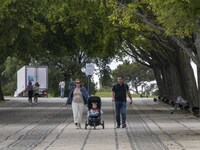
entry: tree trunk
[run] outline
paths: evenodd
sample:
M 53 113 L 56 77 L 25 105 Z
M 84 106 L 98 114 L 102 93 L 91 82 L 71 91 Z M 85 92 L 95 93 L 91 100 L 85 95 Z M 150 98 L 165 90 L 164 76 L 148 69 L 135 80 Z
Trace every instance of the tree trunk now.
M 161 72 L 159 67 L 158 66 L 154 66 L 152 67 L 154 74 L 157 84 L 159 91 L 159 96 L 165 95 L 164 93 L 165 89 L 164 91 L 164 85 L 162 81 Z
M 198 85 L 200 85 L 200 76 L 199 71 L 200 73 L 199 69 L 200 71 L 200 34 L 198 33 L 195 34 L 196 36 L 194 44 L 196 48 L 197 52 L 197 56 L 196 56 L 198 64 L 196 64 L 197 66 L 197 71 Z M 198 89 L 200 93 L 200 88 L 198 88 Z
M 183 98 L 185 98 L 189 101 L 192 106 L 198 107 L 199 104 L 198 99 L 198 94 L 197 87 L 193 71 L 190 63 L 190 59 L 186 53 L 184 51 L 180 50 L 179 51 L 179 56 L 177 62 L 178 60 L 178 65 L 182 84 L 182 87 L 185 89 L 183 90 L 185 97 Z
M 197 66 L 197 79 L 198 83 L 197 87 L 198 93 L 198 97 L 197 102 L 198 100 L 198 105 L 196 104 L 199 108 L 199 117 L 200 115 L 200 101 L 199 103 L 200 99 L 200 87 L 199 89 L 200 83 L 200 34 L 198 33 L 195 34 L 196 36 L 194 44 L 196 48 L 197 52 L 197 56 L 196 56 L 198 64 L 196 64 Z
M 183 95 L 183 90 L 181 85 L 180 76 L 180 75 L 176 66 L 172 63 L 167 63 L 169 64 L 162 68 L 162 70 L 163 82 L 165 87 L 164 90 L 165 88 L 165 93 L 164 93 L 168 98 L 172 100 L 176 100 L 176 98 L 180 95 L 184 96 Z
M 183 51 L 181 50 L 177 50 L 177 55 L 173 55 L 177 57 L 174 57 L 175 61 L 173 62 L 166 59 L 169 56 L 166 56 L 165 61 L 163 58 L 163 61 L 159 63 L 160 66 L 153 65 L 152 67 L 154 71 L 155 76 L 159 90 L 160 96 L 166 96 L 170 99 L 172 100 L 176 100 L 178 96 L 181 96 L 189 101 L 192 106 L 198 106 L 197 88 L 192 68 L 191 67 L 190 60 L 187 54 L 183 53 Z

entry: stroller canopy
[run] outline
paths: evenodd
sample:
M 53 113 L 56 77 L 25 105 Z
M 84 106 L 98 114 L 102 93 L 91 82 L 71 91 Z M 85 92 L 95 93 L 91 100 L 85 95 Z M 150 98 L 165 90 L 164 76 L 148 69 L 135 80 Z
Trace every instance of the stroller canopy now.
M 89 111 L 92 107 L 92 103 L 97 103 L 97 108 L 100 109 L 101 109 L 101 101 L 100 97 L 96 96 L 90 96 L 88 100 L 88 109 Z

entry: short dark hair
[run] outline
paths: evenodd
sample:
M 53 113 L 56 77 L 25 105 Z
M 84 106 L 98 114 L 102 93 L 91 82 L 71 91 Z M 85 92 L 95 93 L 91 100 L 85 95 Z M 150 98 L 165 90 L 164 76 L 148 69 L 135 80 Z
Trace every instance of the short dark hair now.
M 121 75 L 120 75 L 117 77 L 123 79 L 125 78 Z

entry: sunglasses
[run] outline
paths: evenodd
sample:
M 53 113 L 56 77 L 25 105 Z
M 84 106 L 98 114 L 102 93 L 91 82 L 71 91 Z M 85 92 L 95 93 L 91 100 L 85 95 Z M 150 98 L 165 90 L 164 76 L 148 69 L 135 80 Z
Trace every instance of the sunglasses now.
M 80 82 L 76 82 L 76 84 L 80 84 Z

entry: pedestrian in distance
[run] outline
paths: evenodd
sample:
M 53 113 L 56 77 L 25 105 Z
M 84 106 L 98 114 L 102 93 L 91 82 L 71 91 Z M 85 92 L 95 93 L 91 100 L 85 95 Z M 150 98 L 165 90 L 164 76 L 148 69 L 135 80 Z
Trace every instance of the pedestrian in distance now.
M 65 82 L 63 80 L 59 83 L 60 97 L 63 98 L 64 98 L 65 88 Z
M 39 91 L 39 86 L 40 86 L 38 82 L 36 82 L 34 88 L 34 101 L 36 105 L 38 101 Z
M 32 104 L 33 90 L 33 86 L 31 81 L 29 81 L 26 89 L 28 92 L 28 101 L 30 104 L 31 105 Z
M 72 78 L 70 78 L 69 85 L 70 90 L 71 89 L 75 86 L 74 82 Z
M 120 128 L 121 123 L 120 114 L 122 118 L 122 128 L 126 128 L 126 114 L 127 98 L 127 94 L 130 99 L 130 104 L 132 104 L 132 97 L 130 93 L 128 85 L 125 83 L 124 82 L 123 76 L 118 76 L 117 81 L 117 82 L 112 88 L 112 100 L 115 104 L 115 110 L 116 116 L 117 128 Z
M 85 106 L 83 105 L 86 105 L 88 101 L 89 96 L 88 92 L 86 88 L 82 86 L 81 81 L 78 79 L 76 79 L 75 82 L 75 86 L 71 89 L 69 93 L 68 98 L 65 105 L 67 106 L 68 105 L 72 105 L 72 109 L 74 121 L 75 125 L 77 129 L 80 129 L 81 127 L 83 113 Z

